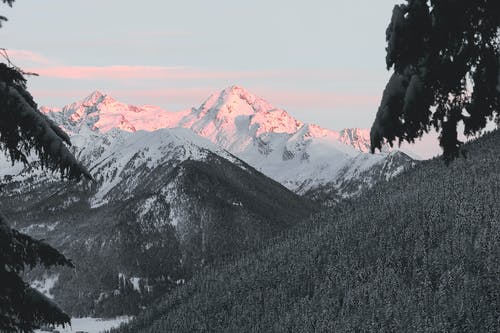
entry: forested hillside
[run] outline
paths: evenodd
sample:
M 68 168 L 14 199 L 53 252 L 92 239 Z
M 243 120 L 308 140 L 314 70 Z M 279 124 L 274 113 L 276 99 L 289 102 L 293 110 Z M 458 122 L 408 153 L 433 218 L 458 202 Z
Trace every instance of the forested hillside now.
M 212 261 L 243 251 L 250 251 L 264 239 L 268 239 L 297 224 L 317 210 L 317 205 L 297 195 L 235 158 L 231 161 L 185 141 L 170 141 L 174 134 L 169 129 L 142 134 L 152 139 L 143 144 L 133 138 L 122 146 L 128 149 L 115 149 L 115 154 L 103 159 L 79 156 L 88 165 L 97 164 L 96 182 L 85 185 L 67 183 L 65 187 L 59 180 L 33 176 L 27 180 L 14 177 L 3 183 L 4 190 L 0 195 L 6 214 L 19 230 L 46 241 L 72 259 L 75 269 L 58 269 L 47 272 L 41 268 L 29 272 L 26 280 L 48 292 L 63 309 L 75 317 L 109 317 L 121 315 L 136 315 L 142 308 L 190 278 L 194 272 Z M 101 205 L 91 205 L 107 185 L 108 190 Z M 138 150 L 130 149 L 131 142 L 141 146 Z M 116 131 L 114 139 L 121 138 L 125 133 Z M 149 163 L 156 152 L 158 164 Z M 155 151 L 155 144 L 162 148 Z M 190 158 L 183 160 L 184 153 Z M 95 149 L 101 151 L 96 144 Z
M 499 332 L 500 323 L 500 131 L 495 131 L 466 146 L 469 153 L 467 159 L 459 159 L 446 166 L 441 158 L 424 162 L 389 182 L 381 183 L 361 197 L 343 203 L 331 210 L 323 212 L 287 234 L 275 239 L 261 250 L 233 261 L 225 262 L 202 271 L 184 286 L 175 290 L 158 305 L 150 308 L 130 324 L 114 332 L 390 332 Z

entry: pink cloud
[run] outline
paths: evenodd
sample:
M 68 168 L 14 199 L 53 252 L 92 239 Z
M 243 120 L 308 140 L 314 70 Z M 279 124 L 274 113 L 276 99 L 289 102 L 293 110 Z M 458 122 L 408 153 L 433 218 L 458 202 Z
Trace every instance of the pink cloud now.
M 319 109 L 340 109 L 345 108 L 376 109 L 380 101 L 380 96 L 375 95 L 353 94 L 338 94 L 327 92 L 311 92 L 278 90 L 270 89 L 263 90 L 250 88 L 249 90 L 262 97 L 277 107 L 288 109 L 300 109 L 305 111 Z M 201 87 L 180 88 L 146 89 L 115 89 L 103 90 L 103 92 L 123 102 L 133 104 L 154 104 L 167 107 L 174 105 L 181 108 L 186 108 L 199 106 L 211 94 L 218 91 L 212 87 Z M 82 98 L 89 94 L 92 89 L 88 90 L 67 90 L 57 89 L 53 90 L 35 89 L 32 93 L 38 98 L 64 98 L 69 103 Z
M 103 79 L 112 80 L 135 79 L 167 79 L 184 80 L 229 79 L 236 80 L 248 78 L 281 79 L 302 79 L 306 78 L 319 79 L 344 79 L 350 76 L 355 76 L 355 73 L 350 73 L 327 71 L 300 71 L 296 70 L 278 71 L 265 70 L 255 71 L 240 71 L 208 70 L 188 67 L 146 66 L 120 65 L 114 66 L 46 66 L 28 69 L 42 76 L 55 78 L 70 79 Z
M 113 80 L 130 79 L 175 79 L 179 80 L 186 79 L 213 79 L 237 77 L 251 77 L 258 76 L 258 73 L 250 72 L 211 71 L 180 67 L 146 66 L 125 66 L 59 66 L 35 68 L 29 70 L 36 72 L 42 76 L 69 79 L 109 79 Z
M 35 97 L 35 101 L 41 98 L 63 98 L 68 99 L 67 103 L 70 103 L 83 98 L 88 95 L 92 91 L 77 89 L 73 90 L 53 89 L 41 89 L 33 88 L 30 93 Z M 56 107 L 63 105 L 49 105 Z
M 380 101 L 380 96 L 376 95 L 352 94 L 338 94 L 327 92 L 307 92 L 278 90 L 268 89 L 260 93 L 258 89 L 252 89 L 248 89 L 277 107 L 288 108 L 299 108 L 304 110 L 353 107 L 376 108 Z M 219 91 L 210 87 L 194 87 L 192 88 L 179 88 L 124 90 L 110 90 L 108 94 L 120 99 L 125 99 L 130 98 L 135 100 L 152 101 L 147 103 L 151 103 L 155 101 L 182 103 L 187 107 L 197 106 L 210 95 Z
M 35 72 L 42 76 L 55 78 L 72 79 L 140 79 L 163 78 L 167 77 L 172 69 L 164 67 L 146 66 L 105 66 L 101 67 L 97 66 L 55 66 L 51 67 L 46 67 L 29 69 Z
M 42 65 L 50 65 L 55 63 L 41 54 L 36 52 L 25 50 L 8 49 L 5 50 L 11 61 L 15 64 L 21 62 L 25 62 L 33 64 Z
M 134 90 L 110 90 L 109 94 L 112 96 L 124 101 L 143 101 L 139 104 L 153 104 L 157 103 L 162 105 L 175 104 L 180 105 L 183 109 L 197 106 L 202 103 L 204 99 L 209 98 L 207 97 L 215 91 L 211 88 L 197 87 L 191 88 L 176 88 L 154 89 L 150 89 L 146 90 L 142 89 Z
M 345 108 L 376 109 L 380 101 L 380 96 L 370 95 L 337 94 L 328 92 L 312 92 L 292 91 L 268 89 L 262 92 L 250 88 L 249 90 L 261 96 L 272 104 L 283 109 L 308 110 L 323 109 L 340 110 Z M 136 89 L 115 89 L 103 90 L 103 92 L 123 102 L 137 105 L 146 104 L 151 104 L 169 108 L 174 106 L 178 108 L 186 108 L 199 106 L 204 100 L 218 90 L 211 87 L 198 87 L 188 88 Z M 90 93 L 90 90 L 36 89 L 32 91 L 36 98 L 46 99 L 59 98 L 64 98 L 69 103 L 81 99 Z

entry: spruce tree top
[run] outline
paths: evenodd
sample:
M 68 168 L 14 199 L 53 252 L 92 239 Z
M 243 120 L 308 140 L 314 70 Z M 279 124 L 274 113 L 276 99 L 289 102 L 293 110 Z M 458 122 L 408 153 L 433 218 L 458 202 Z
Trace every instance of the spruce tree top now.
M 406 0 L 406 4 L 396 5 L 386 33 L 387 45 L 387 69 L 394 68 L 394 73 L 387 84 L 374 122 L 371 129 L 371 150 L 379 149 L 385 140 L 392 144 L 395 140 L 412 142 L 434 127 L 440 134 L 440 144 L 443 149 L 445 159 L 449 161 L 458 156 L 462 143 L 457 138 L 457 126 L 463 122 L 465 135 L 473 135 L 485 128 L 487 121 L 495 119 L 500 123 L 500 52 L 499 48 L 500 8 L 500 0 Z

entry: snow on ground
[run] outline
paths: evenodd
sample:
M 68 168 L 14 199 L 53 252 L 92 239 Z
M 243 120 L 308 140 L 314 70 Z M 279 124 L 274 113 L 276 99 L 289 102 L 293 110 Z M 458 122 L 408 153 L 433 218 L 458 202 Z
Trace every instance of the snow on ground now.
M 51 293 L 52 288 L 53 288 L 58 280 L 59 276 L 58 274 L 52 275 L 51 276 L 44 274 L 42 278 L 43 279 L 36 280 L 31 283 L 31 287 L 37 290 L 49 298 L 53 299 L 53 295 Z
M 21 228 L 20 230 L 22 233 L 29 234 L 33 232 L 34 231 L 45 231 L 50 232 L 48 231 L 53 231 L 59 223 L 60 222 L 56 222 L 52 224 L 34 224 L 27 226 L 29 227 Z M 67 201 L 72 199 L 71 198 L 67 198 L 64 202 L 65 205 Z
M 74 333 L 78 331 L 86 332 L 91 333 L 97 333 L 104 332 L 112 328 L 118 327 L 120 324 L 128 322 L 132 317 L 123 316 L 112 319 L 88 318 L 73 318 L 71 321 L 72 326 L 70 327 L 66 326 L 65 328 L 58 326 L 55 329 L 62 333 Z M 35 330 L 35 333 L 42 333 L 46 331 L 40 330 Z
M 122 273 L 118 273 L 118 277 L 120 280 L 123 279 L 128 280 L 132 285 L 134 290 L 140 292 L 141 292 L 140 285 L 141 278 L 139 277 L 129 277 L 126 275 Z
M 136 291 L 141 292 L 140 286 L 140 282 L 141 278 L 137 277 L 132 277 L 129 279 L 133 286 L 133 289 Z

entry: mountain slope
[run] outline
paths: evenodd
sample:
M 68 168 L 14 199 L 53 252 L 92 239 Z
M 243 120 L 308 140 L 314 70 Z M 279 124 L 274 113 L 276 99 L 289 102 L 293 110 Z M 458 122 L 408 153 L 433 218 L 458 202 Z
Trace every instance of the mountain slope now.
M 51 277 L 42 271 L 35 271 L 30 276 L 41 285 L 51 280 L 55 287 L 50 292 L 61 305 L 74 315 L 105 315 L 132 314 L 157 295 L 170 290 L 189 277 L 206 263 L 252 248 L 256 242 L 276 235 L 311 213 L 317 206 L 286 189 L 210 142 L 183 128 L 128 132 L 114 128 L 104 133 L 90 129 L 86 123 L 73 128 L 72 139 L 75 154 L 95 176 L 96 182 L 79 184 L 65 183 L 38 170 L 7 177 L 2 195 L 4 209 L 19 230 L 46 240 L 72 259 L 77 267 L 77 271 L 61 270 Z
M 173 113 L 149 106 L 145 107 L 132 106 L 117 102 L 109 96 L 96 92 L 79 102 L 76 102 L 61 109 L 42 109 L 46 114 L 70 132 L 78 132 L 82 125 L 103 133 L 116 128 L 132 132 L 139 130 L 151 131 L 160 128 L 182 127 L 190 129 L 199 135 L 208 139 L 217 146 L 223 148 L 263 173 L 295 192 L 301 194 L 323 192 L 324 196 L 335 198 L 357 195 L 374 184 L 377 179 L 390 178 L 406 167 L 410 167 L 414 164 L 410 156 L 392 161 L 400 164 L 388 173 L 384 173 L 384 166 L 390 158 L 390 147 L 384 147 L 384 152 L 379 154 L 369 154 L 369 131 L 360 129 L 345 129 L 340 132 L 329 130 L 313 124 L 305 124 L 289 115 L 286 111 L 276 108 L 266 101 L 238 86 L 231 86 L 218 93 L 211 95 L 200 107 L 181 112 Z M 355 183 L 360 186 L 346 186 L 345 183 Z
M 149 106 L 141 107 L 129 106 L 98 92 L 61 109 L 42 109 L 46 114 L 60 124 L 71 135 L 73 153 L 95 176 L 96 182 L 82 185 L 62 184 L 59 179 L 35 168 L 7 168 L 0 171 L 6 183 L 6 191 L 2 198 L 18 227 L 59 247 L 81 267 L 77 274 L 66 271 L 42 279 L 36 284 L 51 283 L 55 286 L 51 292 L 71 313 L 85 315 L 90 313 L 106 315 L 135 312 L 142 303 L 147 305 L 149 294 L 156 295 L 169 290 L 189 277 L 207 262 L 215 261 L 239 251 L 260 248 L 259 241 L 279 234 L 315 210 L 316 205 L 284 188 L 277 181 L 300 194 L 305 194 L 323 204 L 337 202 L 340 198 L 361 193 L 378 181 L 389 179 L 414 162 L 401 152 L 373 155 L 360 152 L 366 144 L 363 131 L 347 130 L 341 134 L 313 125 L 304 124 L 240 87 L 231 87 L 208 99 L 201 107 L 175 114 Z M 35 272 L 32 277 L 38 281 L 45 272 Z M 80 291 L 77 298 L 70 296 L 75 289 Z M 258 171 L 274 178 L 269 179 Z
M 384 178 L 379 172 L 388 156 L 388 147 L 384 147 L 384 154 L 367 154 L 369 147 L 369 130 L 347 129 L 337 132 L 311 124 L 305 124 L 291 117 L 286 111 L 274 107 L 266 101 L 237 86 L 232 86 L 209 97 L 199 108 L 195 108 L 179 122 L 180 126 L 190 128 L 196 133 L 207 138 L 292 190 L 301 194 L 327 187 L 343 196 L 356 195 L 373 184 L 376 178 Z M 363 184 L 362 188 L 350 192 L 347 187 L 339 184 L 349 181 Z M 412 158 L 398 159 L 402 167 L 412 166 Z M 362 182 L 357 176 L 361 173 L 365 174 Z M 384 174 L 389 178 L 396 174 Z
M 469 150 L 468 159 L 459 159 L 447 167 L 441 158 L 423 162 L 388 182 L 382 182 L 363 195 L 317 215 L 302 226 L 278 238 L 257 252 L 235 261 L 227 261 L 216 268 L 207 269 L 194 277 L 189 283 L 166 296 L 158 305 L 147 310 L 130 324 L 113 331 L 126 333 L 235 331 L 316 332 L 497 332 L 499 328 L 500 308 L 500 291 L 499 287 L 500 264 L 500 172 L 498 168 L 500 153 L 500 131 L 495 131 L 465 146 Z

